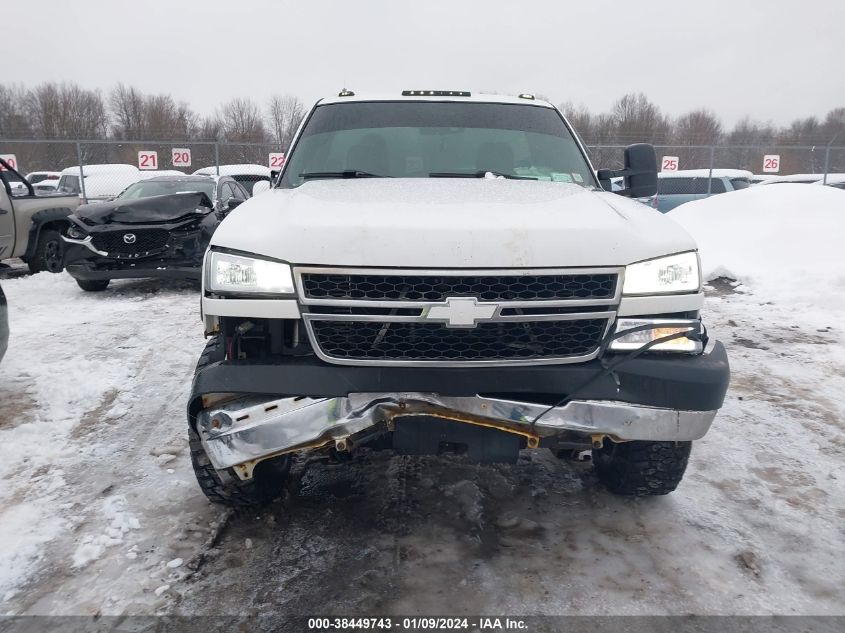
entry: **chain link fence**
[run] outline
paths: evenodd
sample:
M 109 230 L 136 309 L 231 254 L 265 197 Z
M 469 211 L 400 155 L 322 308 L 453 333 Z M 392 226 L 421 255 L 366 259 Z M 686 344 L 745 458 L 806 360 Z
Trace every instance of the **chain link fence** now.
M 158 175 L 182 173 L 191 174 L 199 170 L 204 173 L 230 175 L 239 170 L 253 175 L 253 179 L 269 179 L 271 169 L 279 169 L 284 163 L 283 148 L 273 143 L 235 143 L 208 141 L 155 140 L 145 141 L 99 140 L 93 141 L 24 139 L 0 140 L 0 156 L 9 160 L 25 175 L 40 171 L 53 173 L 33 177 L 36 192 L 46 194 L 60 190 L 91 200 L 113 197 L 133 182 Z M 845 146 L 793 146 L 657 145 L 656 149 L 660 171 L 738 169 L 770 177 L 799 174 L 822 180 L 829 174 L 831 181 L 841 181 L 845 172 Z M 593 165 L 598 168 L 618 169 L 622 167 L 624 145 L 593 145 L 587 146 Z
M 845 175 L 845 147 L 821 146 L 790 146 L 779 145 L 763 146 L 655 145 L 660 171 L 735 169 L 747 171 L 760 176 L 779 177 L 799 174 L 818 177 L 820 181 L 827 175 Z M 624 145 L 588 145 L 587 149 L 594 166 L 599 168 L 622 169 Z
M 33 174 L 31 180 L 37 194 L 48 194 L 59 191 L 78 194 L 88 201 L 114 197 L 131 184 L 140 180 L 160 175 L 192 174 L 198 171 L 209 174 L 252 176 L 244 183 L 250 191 L 256 179 L 269 179 L 271 169 L 279 169 L 284 161 L 283 149 L 276 143 L 235 143 L 207 141 L 153 140 L 149 141 L 83 140 L 0 139 L 0 158 L 6 159 L 16 170 L 25 175 Z M 36 175 L 33 172 L 50 172 Z

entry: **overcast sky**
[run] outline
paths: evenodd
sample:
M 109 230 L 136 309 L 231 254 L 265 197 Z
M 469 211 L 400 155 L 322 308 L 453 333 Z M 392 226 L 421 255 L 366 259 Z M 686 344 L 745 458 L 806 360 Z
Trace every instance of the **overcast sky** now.
M 745 115 L 780 123 L 845 106 L 845 30 L 845 2 L 834 0 L 703 1 L 667 0 L 603 1 L 515 0 L 295 0 L 73 0 L 7 1 L 2 8 L 3 69 L 0 81 L 27 83 L 68 80 L 107 91 L 119 80 L 148 92 L 166 92 L 208 115 L 219 102 L 246 95 L 263 103 L 273 93 L 296 94 L 307 103 L 346 86 L 358 92 L 410 89 L 463 89 L 512 93 L 535 92 L 557 103 L 569 100 L 603 112 L 623 93 L 642 91 L 672 115 L 708 106 L 730 124 Z

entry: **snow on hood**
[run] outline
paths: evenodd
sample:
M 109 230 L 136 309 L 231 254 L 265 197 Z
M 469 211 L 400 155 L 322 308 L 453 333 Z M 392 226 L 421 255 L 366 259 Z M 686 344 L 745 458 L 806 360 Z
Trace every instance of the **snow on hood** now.
M 206 214 L 212 210 L 212 204 L 207 195 L 201 192 L 183 192 L 179 193 L 131 199 L 119 199 L 108 202 L 93 203 L 79 206 L 74 214 L 87 225 L 104 224 L 136 224 L 172 222 L 191 215 Z
M 681 227 L 651 208 L 613 194 L 590 190 L 572 184 L 498 179 L 352 179 L 312 181 L 294 189 L 274 189 L 241 205 L 222 222 L 212 240 L 212 245 L 259 254 L 298 264 L 428 267 L 534 267 L 623 265 L 657 256 L 696 248 L 694 241 Z
M 842 254 L 842 245 L 845 241 L 845 192 L 834 188 L 785 183 L 774 187 L 755 187 L 684 204 L 667 214 L 686 228 L 698 240 L 705 280 L 723 276 L 741 280 L 769 300 L 810 303 L 845 308 L 845 258 Z

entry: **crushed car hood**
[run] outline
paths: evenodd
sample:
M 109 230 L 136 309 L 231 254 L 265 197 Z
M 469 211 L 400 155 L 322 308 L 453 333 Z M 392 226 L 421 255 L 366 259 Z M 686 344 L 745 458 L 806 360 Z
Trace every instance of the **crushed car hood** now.
M 211 245 L 262 255 L 297 264 L 408 267 L 537 267 L 623 265 L 650 258 L 696 248 L 695 242 L 679 225 L 654 209 L 611 193 L 587 189 L 574 184 L 496 179 L 372 179 L 310 181 L 295 189 L 274 189 L 249 200 L 230 213 L 215 232 Z
M 212 211 L 212 203 L 206 194 L 201 192 L 186 192 L 149 197 L 94 203 L 79 206 L 74 214 L 86 225 L 121 224 L 144 224 L 173 222 L 189 216 L 204 216 Z

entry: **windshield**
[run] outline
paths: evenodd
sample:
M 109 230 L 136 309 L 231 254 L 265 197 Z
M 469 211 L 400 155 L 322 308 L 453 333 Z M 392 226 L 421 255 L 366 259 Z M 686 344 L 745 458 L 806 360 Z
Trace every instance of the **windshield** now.
M 206 194 L 210 200 L 214 200 L 214 192 L 215 184 L 212 180 L 206 181 L 185 181 L 176 180 L 172 181 L 142 181 L 129 186 L 122 193 L 117 196 L 120 199 L 133 199 L 154 196 L 188 192 L 201 192 Z
M 506 176 L 596 186 L 596 182 L 587 162 L 559 114 L 552 108 L 531 105 L 461 102 L 354 102 L 318 106 L 310 118 L 287 163 L 281 183 L 281 187 L 295 187 L 312 178 L 374 176 L 406 178 L 481 176 L 488 172 Z

